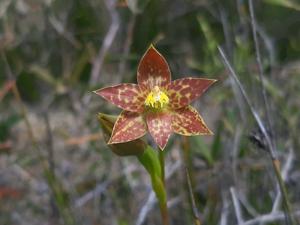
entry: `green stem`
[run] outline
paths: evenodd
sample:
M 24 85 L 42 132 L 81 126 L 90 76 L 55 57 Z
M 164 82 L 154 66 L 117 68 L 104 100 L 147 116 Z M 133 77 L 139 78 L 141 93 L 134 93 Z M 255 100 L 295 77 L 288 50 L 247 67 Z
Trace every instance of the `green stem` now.
M 297 224 L 294 217 L 293 216 L 292 212 L 291 205 L 288 199 L 287 190 L 282 177 L 280 167 L 280 163 L 278 159 L 272 159 L 272 164 L 275 171 L 275 172 L 279 185 L 283 198 L 284 205 L 286 209 L 287 215 L 292 225 L 296 225 Z
M 164 156 L 164 152 L 161 150 L 159 150 L 159 160 L 161 168 L 161 178 L 162 182 L 164 185 L 165 187 L 165 167 Z
M 167 200 L 165 197 L 165 201 L 161 202 L 160 203 L 160 208 L 161 214 L 163 225 L 168 225 L 169 223 L 169 215 L 167 205 Z M 161 170 L 161 181 L 163 186 L 164 192 L 166 192 L 165 183 L 165 165 L 164 154 L 163 150 L 159 150 L 159 159 Z
M 167 202 L 162 203 L 164 204 L 160 204 L 160 210 L 161 214 L 162 222 L 163 225 L 169 225 L 169 217 L 167 205 Z
M 164 155 L 162 151 L 159 150 L 159 154 L 156 153 L 155 150 L 148 146 L 146 150 L 145 150 L 143 154 L 137 156 L 141 164 L 142 164 L 149 174 L 151 178 L 152 188 L 155 193 L 158 200 L 161 214 L 162 222 L 163 225 L 169 225 L 169 217 L 167 205 L 167 201 L 165 185 L 164 159 Z

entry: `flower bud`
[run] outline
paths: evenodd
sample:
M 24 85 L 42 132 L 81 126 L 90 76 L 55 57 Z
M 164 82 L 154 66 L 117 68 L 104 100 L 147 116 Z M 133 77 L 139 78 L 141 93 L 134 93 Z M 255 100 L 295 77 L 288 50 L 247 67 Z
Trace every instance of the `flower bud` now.
M 143 153 L 147 147 L 147 144 L 140 138 L 135 140 L 123 143 L 113 144 L 109 144 L 108 146 L 116 155 L 121 156 L 137 156 Z M 103 131 L 103 135 L 105 142 L 108 142 L 112 133 L 113 128 L 115 123 L 117 119 L 117 116 L 112 116 L 107 114 L 99 113 L 98 114 L 98 120 L 100 124 Z

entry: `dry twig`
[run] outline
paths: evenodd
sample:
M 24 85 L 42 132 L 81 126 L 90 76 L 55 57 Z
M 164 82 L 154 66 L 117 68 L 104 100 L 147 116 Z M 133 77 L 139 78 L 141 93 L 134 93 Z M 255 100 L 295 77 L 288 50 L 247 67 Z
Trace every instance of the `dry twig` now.
M 291 209 L 291 205 L 288 199 L 287 192 L 280 170 L 280 162 L 278 159 L 277 153 L 275 147 L 272 142 L 268 132 L 267 131 L 265 126 L 257 112 L 252 104 L 252 103 L 239 79 L 235 71 L 229 62 L 222 48 L 218 47 L 221 56 L 226 67 L 230 72 L 229 74 L 232 76 L 241 93 L 247 104 L 250 109 L 251 112 L 257 123 L 259 128 L 263 135 L 267 143 L 268 152 L 272 160 L 272 163 L 277 180 L 284 200 L 284 205 L 287 212 L 287 215 L 292 223 L 293 224 L 295 224 L 295 221 L 291 214 L 292 210 Z
M 105 0 L 104 2 L 109 12 L 111 17 L 111 21 L 112 21 L 108 31 L 105 36 L 104 39 L 103 43 L 100 49 L 99 50 L 98 54 L 93 63 L 93 66 L 89 83 L 91 85 L 95 84 L 98 80 L 103 65 L 104 59 L 115 38 L 116 35 L 119 28 L 120 23 L 118 13 L 116 9 L 116 1 L 114 0 Z
M 239 225 L 244 223 L 244 219 L 243 219 L 241 207 L 239 201 L 234 187 L 230 187 L 230 191 L 232 198 L 234 208 L 236 217 L 237 217 L 237 221 Z

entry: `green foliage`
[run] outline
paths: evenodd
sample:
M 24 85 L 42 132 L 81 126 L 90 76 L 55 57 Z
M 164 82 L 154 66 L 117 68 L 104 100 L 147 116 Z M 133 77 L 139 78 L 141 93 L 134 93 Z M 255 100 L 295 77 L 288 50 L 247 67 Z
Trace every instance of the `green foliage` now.
M 21 73 L 17 80 L 16 84 L 18 87 L 20 92 L 24 99 L 25 100 L 31 102 L 37 102 L 39 101 L 41 96 L 39 90 L 37 82 L 33 74 L 26 71 L 22 72 L 24 73 Z
M 1 118 L 0 123 L 0 141 L 6 141 L 10 134 L 10 130 L 16 123 L 20 121 L 20 116 L 16 114 L 13 114 L 4 119 Z
M 161 177 L 161 169 L 159 161 L 158 156 L 155 150 L 149 146 L 148 146 L 145 151 L 142 155 L 138 156 L 139 161 L 141 162 L 149 174 L 153 174 L 154 176 Z
M 211 149 L 209 149 L 208 145 L 204 143 L 203 138 L 200 136 L 195 136 L 190 138 L 191 146 L 191 150 L 203 157 L 210 167 L 214 162 Z

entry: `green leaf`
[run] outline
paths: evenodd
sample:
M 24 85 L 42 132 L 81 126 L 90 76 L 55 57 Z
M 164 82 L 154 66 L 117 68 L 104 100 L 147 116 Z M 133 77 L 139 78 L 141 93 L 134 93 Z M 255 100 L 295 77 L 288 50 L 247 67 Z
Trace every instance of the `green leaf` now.
M 54 87 L 57 92 L 57 93 L 64 94 L 67 90 L 67 89 L 64 85 L 61 80 L 57 79 L 54 78 L 54 76 L 49 70 L 38 65 L 34 65 L 34 64 L 30 66 L 29 71 L 31 73 L 48 84 Z
M 195 152 L 199 153 L 207 162 L 210 165 L 212 165 L 214 160 L 213 159 L 211 152 L 211 151 L 207 145 L 204 142 L 201 136 L 192 136 L 191 138 L 190 136 L 191 148 L 194 152 Z
M 295 2 L 291 0 L 265 0 L 265 2 L 272 4 L 281 6 L 296 10 L 300 11 L 300 4 Z
M 16 84 L 19 90 L 21 96 L 24 101 L 35 102 L 41 101 L 40 100 L 41 98 L 39 85 L 37 81 L 37 79 L 35 79 L 35 75 L 32 73 L 27 71 L 23 71 L 17 78 Z
M 159 178 L 161 175 L 161 169 L 159 160 L 158 156 L 156 152 L 153 148 L 148 145 L 144 153 L 138 156 L 138 159 L 150 175 L 153 174 L 157 175 Z
M 211 152 L 213 159 L 219 158 L 218 157 L 220 153 L 220 151 L 223 147 L 222 146 L 222 142 L 221 135 L 223 131 L 224 127 L 223 123 L 221 121 L 218 126 L 217 130 L 214 136 L 214 140 L 211 148 Z
M 20 116 L 16 114 L 13 114 L 7 117 L 8 118 L 2 119 L 0 121 L 0 142 L 3 141 L 5 141 L 9 136 L 10 130 L 21 118 Z

